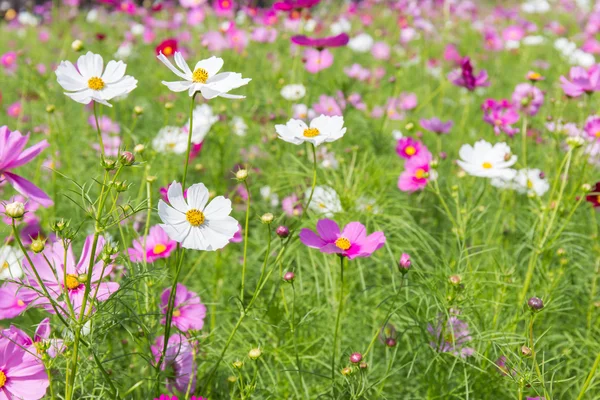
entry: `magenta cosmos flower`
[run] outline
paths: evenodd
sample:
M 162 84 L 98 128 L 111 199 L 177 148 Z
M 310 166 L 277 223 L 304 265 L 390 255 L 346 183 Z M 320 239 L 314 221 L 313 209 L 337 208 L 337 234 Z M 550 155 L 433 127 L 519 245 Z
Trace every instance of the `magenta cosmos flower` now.
M 89 235 L 86 239 L 80 259 L 76 264 L 71 246 L 67 249 L 66 266 L 64 265 L 65 253 L 62 242 L 56 242 L 51 245 L 47 245 L 45 250 L 40 254 L 29 253 L 30 257 L 51 297 L 53 297 L 63 310 L 59 310 L 66 313 L 69 308 L 67 304 L 62 298 L 64 291 L 68 293 L 69 300 L 75 312 L 79 314 L 83 301 L 85 286 L 83 282 L 87 279 L 91 279 L 91 290 L 89 295 L 88 306 L 97 300 L 101 302 L 106 300 L 119 289 L 119 284 L 114 282 L 101 282 L 102 279 L 110 275 L 114 267 L 113 263 L 104 268 L 104 262 L 100 260 L 93 263 L 93 270 L 90 275 L 89 269 L 93 236 Z M 23 266 L 27 283 L 35 288 L 40 287 L 36 277 L 27 259 L 24 259 Z M 105 240 L 101 235 L 98 240 L 94 261 L 100 256 L 105 245 Z M 40 298 L 34 304 L 43 307 L 50 312 L 54 312 L 48 299 Z M 43 256 L 50 260 L 51 267 Z M 97 297 L 93 297 L 97 290 Z
M 423 150 L 427 151 L 427 150 L 423 143 L 410 137 L 402 137 L 397 141 L 396 151 L 399 156 L 407 160 L 419 155 Z
M 39 188 L 31 182 L 14 173 L 10 171 L 24 165 L 32 160 L 44 149 L 49 146 L 48 142 L 44 140 L 26 149 L 24 149 L 29 139 L 29 135 L 24 136 L 18 131 L 11 132 L 6 125 L 0 128 L 0 181 L 5 180 L 9 182 L 18 192 L 43 206 L 48 207 L 53 205 L 53 201 Z
M 320 38 L 312 38 L 302 35 L 298 35 L 291 37 L 291 41 L 295 44 L 300 46 L 309 47 L 313 47 L 321 50 L 325 48 L 346 46 L 349 41 L 349 37 L 346 33 L 342 33 L 338 35 Z
M 476 351 L 472 348 L 466 346 L 472 339 L 470 335 L 468 324 L 455 316 L 450 316 L 444 324 L 440 318 L 436 327 L 429 324 L 427 330 L 433 337 L 430 343 L 430 346 L 440 352 L 452 353 L 457 356 L 464 358 L 472 355 Z
M 189 330 L 201 330 L 203 326 L 206 313 L 206 306 L 200 302 L 200 297 L 195 293 L 189 290 L 182 284 L 178 283 L 176 289 L 172 319 L 172 324 L 177 327 L 180 331 L 185 332 Z M 167 288 L 163 292 L 161 296 L 161 310 L 163 314 L 167 311 L 171 289 Z M 165 323 L 165 318 L 160 322 Z
M 132 262 L 143 262 L 152 263 L 158 259 L 164 258 L 168 258 L 176 247 L 177 243 L 169 238 L 168 236 L 160 226 L 156 225 L 149 230 L 148 236 L 133 241 L 133 248 L 129 248 L 128 251 L 129 256 Z
M 512 137 L 520 130 L 511 126 L 519 120 L 519 114 L 512 103 L 505 99 L 500 100 L 486 99 L 482 105 L 482 109 L 484 113 L 483 120 L 493 126 L 495 134 L 498 135 L 503 132 Z
M 195 372 L 196 368 L 194 360 L 194 349 L 188 340 L 182 334 L 179 333 L 171 335 L 168 341 L 166 352 L 161 370 L 167 369 L 171 371 L 167 377 L 167 390 L 171 392 L 175 389 L 185 394 L 190 386 L 190 392 L 194 392 L 195 388 L 196 378 Z M 151 349 L 152 353 L 155 358 L 155 362 L 159 362 L 164 346 L 164 336 L 159 336 Z
M 435 174 L 431 167 L 432 155 L 425 147 L 419 154 L 420 155 L 410 158 L 405 164 L 405 169 L 401 174 L 398 181 L 398 187 L 401 191 L 408 192 L 413 192 L 424 188 L 430 180 L 435 178 Z
M 470 91 L 472 91 L 478 87 L 485 87 L 489 86 L 488 75 L 486 70 L 481 70 L 477 76 L 475 76 L 469 57 L 464 57 L 460 64 L 460 69 L 454 70 L 448 74 L 448 79 L 454 84 L 461 87 L 464 87 Z
M 563 76 L 560 77 L 561 86 L 565 94 L 570 97 L 578 97 L 585 93 L 590 94 L 596 91 L 600 90 L 600 66 L 596 64 L 591 67 L 587 70 L 585 68 L 577 66 L 570 69 L 569 75 L 569 79 Z
M 324 253 L 333 254 L 338 254 L 349 259 L 360 257 L 369 257 L 372 253 L 380 248 L 385 244 L 386 240 L 385 236 L 383 232 L 375 232 L 367 236 L 366 230 L 365 226 L 358 222 L 350 222 L 340 233 L 340 228 L 335 221 L 328 219 L 322 219 L 317 222 L 316 228 L 318 234 L 307 228 L 302 229 L 299 236 L 302 243 L 309 247 L 316 248 Z
M 528 115 L 533 116 L 537 114 L 544 101 L 544 93 L 537 87 L 529 83 L 521 83 L 516 86 L 512 96 L 512 100 L 513 104 Z
M 430 119 L 421 119 L 420 122 L 421 126 L 425 129 L 440 135 L 449 133 L 453 126 L 453 121 L 451 120 L 443 122 L 438 118 L 434 117 Z
M 19 344 L 19 338 L 10 334 L 6 336 L 3 334 L 0 338 L 0 399 L 6 400 L 19 399 L 36 400 L 40 399 L 44 396 L 49 385 L 48 377 L 43 362 L 36 356 L 26 348 Z
M 33 290 L 22 287 L 21 285 L 15 282 L 5 282 L 0 288 L 0 320 L 14 318 L 18 316 L 26 310 L 29 304 L 33 302 L 38 296 Z
M 273 4 L 273 9 L 280 11 L 294 11 L 294 10 L 298 11 L 307 8 L 311 8 L 318 4 L 319 4 L 320 0 L 284 0 L 282 1 L 278 1 Z
M 584 129 L 585 132 L 588 137 L 588 139 L 596 141 L 600 141 L 600 117 L 594 115 L 589 117 L 588 118 L 585 124 Z

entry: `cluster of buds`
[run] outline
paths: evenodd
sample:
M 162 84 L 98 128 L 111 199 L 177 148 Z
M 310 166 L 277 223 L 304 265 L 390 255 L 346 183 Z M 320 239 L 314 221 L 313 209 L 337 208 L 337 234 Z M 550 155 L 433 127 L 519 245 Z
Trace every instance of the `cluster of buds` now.
M 115 245 L 109 242 L 107 242 L 102 251 L 101 260 L 106 264 L 111 264 L 113 261 L 114 257 L 118 252 L 118 246 Z

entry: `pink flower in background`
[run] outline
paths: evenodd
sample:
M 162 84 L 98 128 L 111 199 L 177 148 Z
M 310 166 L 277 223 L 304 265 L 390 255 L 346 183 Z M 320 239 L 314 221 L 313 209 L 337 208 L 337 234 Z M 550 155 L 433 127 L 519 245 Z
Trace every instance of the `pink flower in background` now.
M 375 59 L 382 60 L 387 60 L 390 58 L 390 54 L 391 52 L 390 47 L 387 43 L 383 42 L 375 42 L 372 47 L 371 49 L 371 53 Z
M 408 160 L 409 159 L 415 156 L 417 156 L 423 151 L 427 151 L 427 148 L 421 142 L 410 137 L 403 137 L 398 140 L 396 147 L 396 151 L 399 156 Z
M 594 115 L 587 118 L 584 128 L 584 130 L 589 140 L 600 141 L 600 117 Z
M 14 318 L 22 314 L 27 308 L 38 296 L 33 290 L 22 287 L 20 284 L 12 282 L 5 282 L 0 288 L 0 320 Z
M 328 116 L 343 116 L 343 109 L 345 108 L 345 104 L 340 105 L 334 97 L 324 95 L 320 95 L 318 103 L 313 104 L 313 108 L 316 113 Z
M 348 96 L 348 102 L 354 107 L 359 110 L 365 110 L 368 108 L 362 99 L 362 96 L 358 93 L 353 93 Z
M 402 92 L 397 99 L 400 109 L 405 110 L 411 110 L 417 107 L 418 102 L 416 94 L 411 92 Z
M 432 155 L 425 147 L 418 155 L 409 159 L 405 164 L 405 169 L 401 174 L 398 181 L 398 187 L 401 191 L 408 192 L 412 192 L 423 189 L 427 184 L 429 180 L 435 178 L 434 172 L 431 169 L 431 165 Z
M 304 54 L 304 61 L 306 70 L 311 73 L 318 73 L 318 72 L 328 68 L 333 64 L 334 56 L 326 49 L 322 50 L 312 49 L 305 49 Z
M 104 155 L 111 157 L 117 157 L 120 153 L 121 139 L 119 136 L 109 135 L 102 132 L 102 136 L 104 147 Z M 91 147 L 100 153 L 101 149 L 99 143 L 93 143 Z
M 544 101 L 544 93 L 537 87 L 529 83 L 523 83 L 517 85 L 512 95 L 512 101 L 515 106 L 529 115 L 533 116 L 537 114 Z
M 483 120 L 493 126 L 495 134 L 498 135 L 503 132 L 512 137 L 519 131 L 517 128 L 513 128 L 512 124 L 516 123 L 519 119 L 519 114 L 515 109 L 513 105 L 510 101 L 503 99 L 498 101 L 493 99 L 486 99 L 482 105 L 482 109 L 484 112 Z
M 300 216 L 303 210 L 302 205 L 298 198 L 296 194 L 291 195 L 286 197 L 281 200 L 282 208 L 287 215 L 291 217 L 296 216 Z
M 451 130 L 453 126 L 453 120 L 443 122 L 438 118 L 434 117 L 430 119 L 420 119 L 420 125 L 425 129 L 440 135 L 443 134 L 447 134 Z
M 345 33 L 341 33 L 341 34 L 334 36 L 319 38 L 312 38 L 302 35 L 292 36 L 291 39 L 292 43 L 301 46 L 309 47 L 313 47 L 317 49 L 346 46 L 349 41 L 349 36 Z
M 231 23 L 229 27 L 225 33 L 226 37 L 229 42 L 229 47 L 240 53 L 245 49 L 249 41 L 247 33 L 243 30 L 237 29 L 235 24 Z
M 585 93 L 586 95 L 600 90 L 600 66 L 597 64 L 591 67 L 587 70 L 582 67 L 571 67 L 569 74 L 569 79 L 563 76 L 560 77 L 561 86 L 565 94 L 570 97 L 578 97 Z
M 13 103 L 7 107 L 7 115 L 13 118 L 18 118 L 22 115 L 23 109 L 20 101 L 16 101 L 18 102 Z
M 280 11 L 287 11 L 300 10 L 306 8 L 311 8 L 316 5 L 319 4 L 320 0 L 285 0 L 281 1 L 273 3 L 273 9 Z
M 502 36 L 505 41 L 518 42 L 522 40 L 526 33 L 524 29 L 521 26 L 517 25 L 511 25 L 503 30 L 502 32 Z
M 70 301 L 76 314 L 81 312 L 85 289 L 81 277 L 90 274 L 89 270 L 93 238 L 91 234 L 86 238 L 79 262 L 75 262 L 72 247 L 69 247 L 66 253 L 66 266 L 64 266 L 65 258 L 65 251 L 62 240 L 51 244 L 47 243 L 44 252 L 36 254 L 29 253 L 30 258 L 50 295 L 60 306 L 59 311 L 66 312 L 68 306 L 62 298 L 66 289 Z M 104 237 L 100 236 L 96 248 L 96 254 L 92 256 L 98 261 L 92 263 L 93 270 L 88 278 L 91 283 L 90 299 L 88 307 L 96 301 L 103 302 L 119 289 L 119 284 L 115 282 L 101 282 L 101 280 L 109 276 L 115 267 L 113 264 L 105 266 L 103 260 L 98 260 L 106 243 Z M 40 286 L 29 262 L 26 258 L 23 262 L 23 269 L 26 276 L 25 282 L 29 285 L 39 290 Z M 54 312 L 49 301 L 45 297 L 40 297 L 35 302 L 35 306 L 41 306 L 50 312 Z M 97 297 L 93 297 L 97 289 Z M 51 265 L 45 259 L 47 258 Z
M 112 121 L 108 116 L 103 116 L 98 119 L 98 124 L 102 133 L 115 134 L 120 134 L 120 125 L 116 122 Z M 88 124 L 97 130 L 97 128 L 94 116 L 90 115 L 88 119 Z
M 370 71 L 367 69 L 361 66 L 360 64 L 355 63 L 348 67 L 344 68 L 344 73 L 351 78 L 357 79 L 357 80 L 361 81 L 365 81 L 369 79 L 370 75 Z
M 11 51 L 4 54 L 0 57 L 0 63 L 4 68 L 6 73 L 11 74 L 15 72 L 17 68 L 17 53 L 12 51 Z
M 318 221 L 316 226 L 317 234 L 309 229 L 305 228 L 300 232 L 299 236 L 302 243 L 309 247 L 316 248 L 324 253 L 335 254 L 352 259 L 359 257 L 370 257 L 372 253 L 380 248 L 385 244 L 386 240 L 385 236 L 383 232 L 375 232 L 367 236 L 366 229 L 360 222 L 352 222 L 345 226 L 341 233 L 339 226 L 335 221 L 328 219 L 323 219 Z
M 190 10 L 187 14 L 187 24 L 191 26 L 201 25 L 205 18 L 205 12 L 203 8 L 199 7 L 198 8 L 194 8 Z
M 202 37 L 201 44 L 207 48 L 210 52 L 216 52 L 224 50 L 229 48 L 230 43 L 220 32 L 216 31 L 207 31 Z
M 151 226 L 147 237 L 143 238 L 139 238 L 133 241 L 133 248 L 129 248 L 128 251 L 129 256 L 132 262 L 143 262 L 152 263 L 157 260 L 163 258 L 168 258 L 175 249 L 177 244 L 175 241 L 172 241 L 159 225 Z
M 474 90 L 478 87 L 485 87 L 489 86 L 488 75 L 486 70 L 479 71 L 479 75 L 475 76 L 469 57 L 464 57 L 461 62 L 460 68 L 449 73 L 448 78 L 454 85 L 464 87 L 470 91 Z
M 185 394 L 190 386 L 192 393 L 195 389 L 196 379 L 196 366 L 194 360 L 194 350 L 192 345 L 181 333 L 171 335 L 168 341 L 166 353 L 163 359 L 163 363 L 160 367 L 162 371 L 168 369 L 172 372 L 167 375 L 167 381 L 166 386 L 168 391 L 177 390 Z M 150 347 L 156 363 L 159 361 L 164 348 L 164 336 L 160 336 L 156 340 L 155 344 Z
M 10 183 L 18 192 L 45 207 L 53 206 L 53 201 L 39 188 L 29 181 L 9 171 L 26 164 L 32 160 L 44 149 L 49 146 L 48 142 L 44 140 L 26 149 L 24 149 L 29 139 L 29 135 L 24 136 L 18 131 L 11 132 L 6 125 L 0 128 L 0 176 Z
M 457 65 L 461 64 L 463 58 L 462 57 L 458 51 L 456 45 L 452 44 L 448 44 L 445 48 L 443 58 L 444 56 L 444 60 L 452 62 Z
M 234 0 L 217 0 L 213 2 L 213 8 L 215 15 L 220 17 L 233 18 L 236 7 L 236 4 Z
M 253 33 L 252 31 L 251 39 L 256 42 L 263 43 L 272 43 L 276 40 L 277 36 L 277 30 L 273 28 L 259 26 L 259 27 L 254 28 Z
M 4 337 L 4 331 L 0 338 L 0 368 L 3 385 L 0 389 L 0 394 L 3 398 L 8 400 L 17 399 L 38 400 L 45 396 L 49 381 L 44 364 L 38 357 L 19 344 L 15 337 L 10 335 Z
M 200 297 L 195 293 L 189 290 L 183 285 L 178 283 L 176 288 L 175 297 L 173 308 L 172 324 L 184 333 L 190 330 L 202 330 L 204 323 L 204 319 L 206 315 L 206 306 L 200 302 Z M 171 288 L 166 288 L 161 295 L 161 311 L 164 315 L 167 310 L 169 299 L 171 292 Z M 160 323 L 165 323 L 164 317 Z
M 63 352 L 66 348 L 62 339 L 50 339 L 51 332 L 50 319 L 46 318 L 38 324 L 35 332 L 32 345 L 38 353 L 43 352 L 45 348 L 47 353 L 51 358 L 55 358 L 59 354 Z
M 444 323 L 441 317 L 436 326 L 429 324 L 427 330 L 433 338 L 430 343 L 430 346 L 440 352 L 448 352 L 460 357 L 465 358 L 474 354 L 475 350 L 467 346 L 472 339 L 470 335 L 468 324 L 460 319 L 456 316 L 452 315 Z
M 238 225 L 238 229 L 236 233 L 235 233 L 233 237 L 229 242 L 232 243 L 239 243 L 243 241 L 242 231 L 242 227 L 239 223 Z

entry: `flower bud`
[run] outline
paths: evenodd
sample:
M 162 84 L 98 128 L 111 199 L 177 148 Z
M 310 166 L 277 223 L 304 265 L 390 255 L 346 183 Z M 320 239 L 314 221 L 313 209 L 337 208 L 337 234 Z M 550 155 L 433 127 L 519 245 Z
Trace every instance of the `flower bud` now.
M 243 367 L 244 363 L 242 361 L 238 360 L 237 360 L 232 363 L 233 367 L 237 369 L 241 369 Z
M 116 167 L 116 161 L 109 159 L 103 159 L 101 163 L 102 167 L 106 170 L 109 171 L 114 170 Z
M 406 253 L 402 253 L 398 266 L 400 272 L 404 274 L 408 272 L 411 266 L 411 264 L 410 255 Z
M 78 40 L 73 41 L 71 45 L 71 47 L 74 51 L 78 52 L 84 49 L 84 45 L 82 41 L 77 39 Z
M 458 275 L 451 275 L 449 278 L 449 282 L 453 285 L 457 286 L 458 285 L 461 283 L 461 277 Z
M 366 362 L 362 362 L 359 364 L 359 368 L 362 369 L 366 369 L 368 368 L 368 364 Z
M 135 106 L 134 109 L 134 113 L 139 116 L 140 115 L 142 115 L 144 111 L 143 107 L 139 106 Z
M 50 104 L 46 106 L 46 112 L 50 114 L 54 112 L 55 110 L 55 106 L 51 104 Z
M 22 202 L 16 201 L 12 203 L 10 203 L 5 205 L 5 212 L 6 216 L 7 216 L 14 219 L 18 219 L 22 218 L 25 213 L 24 205 Z
M 543 301 L 539 298 L 534 296 L 529 299 L 527 304 L 531 309 L 533 311 L 540 311 L 544 306 Z
M 261 222 L 264 224 L 269 224 L 273 221 L 274 217 L 272 213 L 266 213 L 261 216 Z
M 88 281 L 89 277 L 88 274 L 79 274 L 77 277 L 77 281 L 83 284 L 84 284 Z
M 61 232 L 68 227 L 70 223 L 69 221 L 65 221 L 62 219 L 52 223 L 51 226 L 52 231 L 57 232 L 57 233 Z
M 389 337 L 385 339 L 385 344 L 386 346 L 391 348 L 396 346 L 397 345 L 397 341 L 396 339 L 392 337 Z
M 584 139 L 581 137 L 580 137 L 571 136 L 566 139 L 567 144 L 572 148 L 577 148 L 581 146 L 585 143 Z
M 341 374 L 345 376 L 348 376 L 352 374 L 352 368 L 348 367 L 346 367 L 341 370 Z
M 174 104 L 171 102 L 166 102 L 164 105 L 165 109 L 169 110 L 173 108 L 174 108 Z
M 45 248 L 45 240 L 38 238 L 37 238 L 31 241 L 30 248 L 34 253 L 41 253 Z
M 532 350 L 528 347 L 524 345 L 521 348 L 521 353 L 524 357 L 528 357 L 532 354 Z
M 262 354 L 260 348 L 254 348 L 250 350 L 248 354 L 248 357 L 253 360 L 257 360 Z
M 283 280 L 288 283 L 293 283 L 295 276 L 294 272 L 288 271 L 283 276 Z
M 351 363 L 356 364 L 360 363 L 362 360 L 362 354 L 358 352 L 355 352 L 350 355 L 349 359 Z
M 245 169 L 239 169 L 235 174 L 235 176 L 238 181 L 242 182 L 246 180 L 248 176 L 248 171 Z
M 121 155 L 120 157 L 120 161 L 123 166 L 130 166 L 134 164 L 135 162 L 135 158 L 134 154 L 128 151 L 124 151 Z
M 128 190 L 129 184 L 125 181 L 115 181 L 114 184 L 115 190 L 118 192 L 124 192 Z
M 289 228 L 286 226 L 281 225 L 276 229 L 276 233 L 279 237 L 283 239 L 288 237 L 290 232 L 289 233 Z
M 587 192 L 591 191 L 591 185 L 587 183 L 586 183 L 581 186 L 582 190 L 582 191 Z
M 142 144 L 137 144 L 134 148 L 134 152 L 136 153 L 140 153 L 144 152 L 145 148 L 146 147 Z

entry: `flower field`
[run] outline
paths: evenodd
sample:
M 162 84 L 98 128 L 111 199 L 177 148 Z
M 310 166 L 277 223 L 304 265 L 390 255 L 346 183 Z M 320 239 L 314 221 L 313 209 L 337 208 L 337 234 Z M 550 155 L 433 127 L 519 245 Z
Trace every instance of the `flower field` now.
M 324 0 L 235 1 L 231 0 L 69 0 L 50 2 L 0 2 L 0 400 L 79 399 L 165 400 L 270 399 L 600 399 L 600 248 L 598 244 L 600 199 L 600 51 L 600 5 L 584 0 L 471 1 L 465 0 L 328 1 Z

